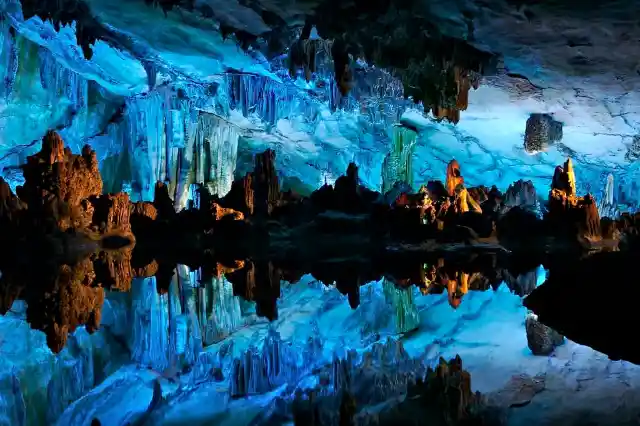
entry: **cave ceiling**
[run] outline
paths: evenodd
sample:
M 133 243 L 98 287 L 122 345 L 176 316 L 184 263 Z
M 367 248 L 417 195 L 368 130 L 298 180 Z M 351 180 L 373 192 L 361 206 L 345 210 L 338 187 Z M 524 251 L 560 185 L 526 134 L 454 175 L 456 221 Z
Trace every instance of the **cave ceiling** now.
M 111 2 L 99 0 L 7 0 L 4 8 L 17 30 L 32 40 L 57 52 L 58 59 L 75 71 L 122 95 L 136 95 L 149 90 L 148 67 L 160 70 L 153 86 L 173 77 L 202 82 L 224 72 L 258 73 L 279 80 L 271 63 L 290 49 L 299 37 L 306 38 L 304 24 L 313 25 L 319 37 L 339 41 L 344 52 L 390 72 L 404 83 L 405 93 L 422 100 L 426 110 L 445 120 L 437 124 L 444 135 L 455 138 L 458 144 L 442 145 L 424 156 L 440 157 L 442 163 L 466 150 L 470 164 L 479 173 L 492 167 L 520 168 L 525 173 L 548 175 L 561 158 L 570 155 L 579 163 L 605 174 L 608 169 L 627 176 L 636 173 L 640 144 L 640 13 L 634 0 L 602 1 L 587 5 L 573 0 L 540 2 L 499 0 L 453 1 L 432 0 L 373 1 L 211 0 L 122 0 Z M 549 152 L 527 158 L 522 146 L 527 118 L 536 113 L 549 114 L 564 125 L 564 137 Z M 468 108 L 452 97 L 448 86 L 455 66 L 479 80 L 479 87 L 468 94 Z M 415 127 L 433 129 L 436 122 L 413 113 Z M 74 34 L 80 47 L 61 49 Z M 432 76 L 445 74 L 441 82 L 434 92 Z M 59 28 L 76 20 L 76 32 Z M 54 21 L 53 27 L 33 17 Z M 25 20 L 14 13 L 21 6 Z M 490 153 L 490 157 L 478 157 L 474 152 Z

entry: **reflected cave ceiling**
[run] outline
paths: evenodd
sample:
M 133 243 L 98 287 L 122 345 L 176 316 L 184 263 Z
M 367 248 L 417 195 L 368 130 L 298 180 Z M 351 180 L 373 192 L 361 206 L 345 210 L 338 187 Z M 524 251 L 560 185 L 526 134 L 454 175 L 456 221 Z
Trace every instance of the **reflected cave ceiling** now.
M 421 85 L 429 65 L 442 74 L 441 59 L 482 75 L 478 89 L 469 92 L 468 107 L 456 125 L 423 114 L 421 105 L 406 109 L 402 119 L 422 132 L 414 158 L 416 182 L 444 176 L 444 165 L 452 158 L 458 159 L 469 183 L 505 186 L 518 178 L 533 179 L 542 194 L 556 167 L 567 155 L 575 159 L 579 185 L 598 194 L 609 171 L 628 187 L 636 178 L 640 146 L 640 14 L 634 1 L 601 1 L 587 7 L 573 0 L 541 2 L 527 1 L 427 1 L 251 0 L 122 0 L 110 2 L 99 0 L 3 0 L 0 7 L 5 25 L 50 52 L 58 63 L 104 88 L 105 105 L 118 104 L 120 97 L 135 97 L 167 85 L 187 87 L 189 95 L 227 73 L 256 74 L 298 90 L 301 98 L 319 101 L 312 120 L 290 118 L 271 126 L 253 117 L 229 112 L 229 119 L 242 130 L 247 153 L 268 146 L 277 146 L 286 172 L 312 186 L 337 177 L 353 159 L 361 165 L 367 185 L 380 186 L 380 164 L 389 145 L 389 137 L 368 135 L 372 127 L 363 124 L 362 105 L 377 97 L 383 102 L 389 97 L 398 98 L 398 110 L 404 110 L 400 83 L 380 71 L 380 67 L 406 82 L 415 98 L 430 91 Z M 331 101 L 319 96 L 317 79 L 311 91 L 302 78 L 292 82 L 282 71 L 287 66 L 284 58 L 306 22 L 314 24 L 318 37 L 344 41 L 345 51 L 367 60 L 361 71 L 382 81 L 384 92 L 358 96 L 358 77 L 353 90 L 355 100 L 332 112 Z M 4 101 L 0 118 L 0 167 L 18 161 L 21 147 L 30 147 L 50 126 L 65 129 L 67 139 L 77 139 L 79 144 L 104 134 L 108 121 L 65 115 L 59 105 L 48 105 L 31 93 L 15 104 Z M 541 112 L 564 124 L 562 139 L 540 153 L 528 154 L 522 145 L 528 117 Z M 111 108 L 103 106 L 87 115 L 113 116 Z M 415 64 L 433 53 L 435 59 L 428 63 Z

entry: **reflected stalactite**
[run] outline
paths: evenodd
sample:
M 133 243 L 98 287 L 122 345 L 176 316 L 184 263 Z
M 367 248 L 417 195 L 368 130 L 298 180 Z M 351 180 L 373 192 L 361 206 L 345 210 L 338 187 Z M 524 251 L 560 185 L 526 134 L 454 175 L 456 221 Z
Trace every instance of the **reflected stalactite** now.
M 158 294 L 155 277 L 141 279 L 135 279 L 132 288 L 132 318 L 133 324 L 129 337 L 132 350 L 132 360 L 160 371 L 167 369 L 171 365 L 169 348 L 167 300 L 169 296 Z
M 399 288 L 390 280 L 383 278 L 383 289 L 387 303 L 391 304 L 395 313 L 395 322 L 397 333 L 405 333 L 415 329 L 419 326 L 420 320 L 417 307 L 414 300 L 413 288 Z
M 209 345 L 219 342 L 244 325 L 243 317 L 240 304 L 240 298 L 234 295 L 233 286 L 230 282 L 223 277 L 213 277 L 207 281 L 199 299 L 200 303 L 204 309 L 201 322 L 203 341 L 204 345 Z
M 256 302 L 256 313 L 271 320 L 277 319 L 278 315 L 277 304 L 277 300 L 280 296 L 280 287 L 282 276 L 282 271 L 270 262 L 256 262 L 247 260 L 243 269 L 227 274 L 226 278 L 233 284 L 234 294 L 248 300 Z

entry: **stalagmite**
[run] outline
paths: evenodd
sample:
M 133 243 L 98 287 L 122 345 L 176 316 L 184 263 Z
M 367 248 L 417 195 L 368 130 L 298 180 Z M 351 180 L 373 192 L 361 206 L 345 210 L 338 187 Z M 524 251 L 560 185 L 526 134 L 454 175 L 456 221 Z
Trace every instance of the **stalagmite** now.
M 554 229 L 558 232 L 577 237 L 584 244 L 588 241 L 600 240 L 602 235 L 600 224 L 600 217 L 595 199 L 589 194 L 582 197 L 577 197 L 575 175 L 571 159 L 567 159 L 563 167 L 557 166 L 552 181 L 551 191 L 549 193 L 548 213 L 545 217 Z
M 451 196 L 455 195 L 455 191 L 458 185 L 464 184 L 464 179 L 461 174 L 460 170 L 460 166 L 458 162 L 454 159 L 449 162 L 447 166 L 446 177 L 446 187 L 447 193 Z

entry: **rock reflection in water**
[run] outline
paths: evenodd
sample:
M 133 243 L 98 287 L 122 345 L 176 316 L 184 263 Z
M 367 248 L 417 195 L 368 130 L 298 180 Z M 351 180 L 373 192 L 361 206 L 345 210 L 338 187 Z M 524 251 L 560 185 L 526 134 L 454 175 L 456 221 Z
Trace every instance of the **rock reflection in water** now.
M 538 280 L 538 269 L 525 270 L 511 259 L 492 253 L 476 254 L 470 257 L 457 255 L 405 261 L 393 268 L 374 268 L 373 262 L 325 261 L 300 267 L 280 266 L 270 261 L 239 260 L 226 265 L 213 261 L 194 267 L 152 261 L 143 267 L 133 267 L 131 250 L 99 251 L 72 264 L 51 265 L 41 268 L 21 268 L 15 271 L 8 270 L 0 279 L 0 291 L 4 300 L 3 313 L 7 311 L 15 299 L 22 298 L 27 302 L 27 320 L 33 328 L 44 332 L 52 352 L 61 352 L 68 335 L 82 325 L 91 334 L 100 327 L 105 292 L 111 292 L 109 298 L 115 301 L 119 297 L 112 292 L 131 292 L 133 331 L 126 337 L 131 340 L 133 358 L 140 363 L 162 369 L 181 364 L 189 364 L 196 355 L 193 348 L 217 343 L 242 326 L 246 304 L 242 300 L 254 302 L 256 316 L 272 321 L 278 319 L 278 300 L 282 294 L 281 281 L 295 283 L 308 274 L 329 288 L 334 287 L 345 296 L 353 310 L 360 305 L 360 286 L 372 282 L 382 281 L 386 300 L 394 309 L 399 332 L 407 332 L 419 326 L 413 300 L 415 295 L 411 287 L 416 286 L 423 295 L 447 292 L 450 306 L 456 309 L 469 291 L 483 291 L 497 288 L 504 282 L 516 295 L 525 295 L 535 288 Z
M 425 366 L 434 360 L 417 360 L 402 355 L 402 345 L 396 342 L 376 343 L 370 355 L 340 353 L 345 341 L 356 331 L 362 347 L 398 334 L 421 332 L 420 296 L 443 294 L 452 308 L 459 308 L 470 291 L 494 291 L 504 280 L 515 294 L 526 294 L 537 282 L 538 269 L 528 270 L 504 254 L 444 255 L 384 263 L 384 267 L 373 268 L 372 263 L 336 262 L 293 267 L 248 259 L 224 264 L 213 261 L 190 267 L 153 259 L 141 268 L 130 252 L 99 252 L 73 264 L 38 272 L 38 277 L 48 274 L 54 297 L 46 297 L 38 292 L 36 275 L 4 274 L 3 288 L 16 288 L 16 283 L 22 282 L 20 296 L 34 307 L 27 310 L 27 319 L 35 329 L 46 323 L 34 319 L 37 311 L 47 312 L 47 323 L 40 329 L 56 338 L 47 340 L 54 350 L 62 350 L 59 335 L 51 331 L 64 329 L 70 333 L 81 324 L 90 332 L 101 326 L 104 332 L 138 367 L 125 367 L 91 392 L 107 375 L 99 364 L 78 363 L 48 387 L 56 407 L 47 417 L 52 424 L 86 424 L 94 417 L 102 421 L 114 415 L 107 405 L 96 406 L 92 401 L 103 397 L 131 412 L 134 418 L 146 418 L 159 424 L 185 415 L 178 402 L 224 386 L 225 398 L 283 392 L 284 385 L 312 379 L 334 384 L 322 391 L 308 391 L 284 398 L 282 415 L 291 419 L 305 419 L 309 409 L 323 412 L 350 413 L 349 401 L 356 401 L 358 406 L 380 402 L 403 392 L 409 382 L 426 374 Z M 322 314 L 336 306 L 341 313 L 353 309 L 353 316 L 335 330 L 344 335 L 327 341 L 328 320 L 336 314 Z M 170 386 L 171 403 L 156 405 L 153 400 L 156 379 Z M 72 378 L 88 364 L 96 370 L 84 386 L 74 388 Z M 140 400 L 123 401 L 132 392 L 125 392 L 120 383 L 139 391 Z M 72 292 L 84 303 L 68 308 L 66 294 Z M 307 337 L 298 335 L 297 315 L 306 323 Z M 371 393 L 369 384 L 383 378 L 390 382 Z M 104 306 L 100 298 L 89 304 L 86 294 L 104 294 Z M 387 378 L 392 365 L 404 365 Z M 317 311 L 309 317 L 305 312 L 313 305 Z M 391 409 L 385 416 L 391 419 L 399 413 Z M 226 408 L 230 402 L 219 401 L 215 403 Z M 414 392 L 429 392 L 418 385 Z M 470 415 L 464 409 L 459 415 Z

